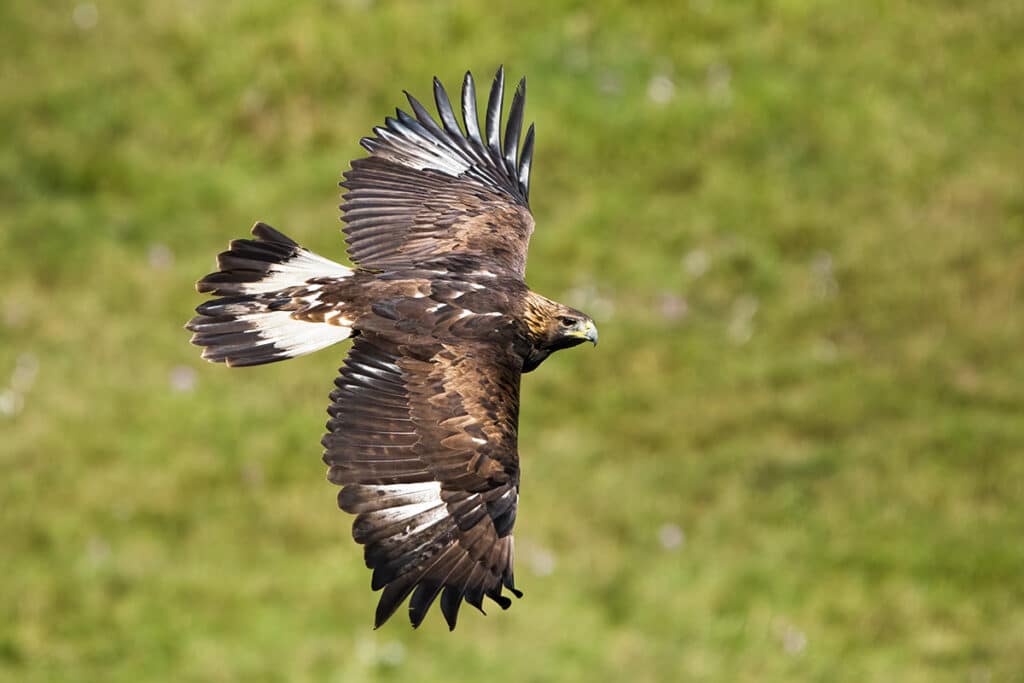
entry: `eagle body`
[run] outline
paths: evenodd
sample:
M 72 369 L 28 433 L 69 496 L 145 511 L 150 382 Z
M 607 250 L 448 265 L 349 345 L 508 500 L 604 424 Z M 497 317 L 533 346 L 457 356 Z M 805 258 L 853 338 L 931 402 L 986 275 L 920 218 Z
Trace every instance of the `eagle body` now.
M 467 72 L 462 91 L 462 128 L 458 123 L 446 91 L 435 78 L 434 93 L 440 124 L 410 95 L 414 117 L 400 110 L 361 142 L 371 155 L 354 161 L 345 176 L 342 212 L 352 268 L 316 255 L 263 222 L 253 226 L 253 239 L 236 240 L 218 258 L 219 270 L 198 281 L 198 290 L 218 297 L 201 304 L 188 327 L 206 359 L 232 366 L 259 365 L 309 353 L 346 339 L 354 340 L 331 393 L 326 435 L 322 439 L 329 480 L 342 487 L 338 499 L 341 509 L 354 515 L 353 536 L 364 548 L 373 590 L 382 590 L 374 624 L 380 627 L 407 598 L 411 623 L 417 627 L 435 600 L 452 630 L 462 601 L 481 609 L 485 595 L 506 609 L 511 604 L 503 589 L 521 597 L 513 578 L 513 533 L 520 479 L 517 445 L 520 379 L 555 351 L 598 339 L 590 317 L 529 290 L 524 280 L 527 244 L 534 225 L 528 206 L 533 126 L 520 149 L 525 80 L 517 87 L 502 140 L 500 127 L 505 76 L 500 68 L 491 89 L 482 131 L 477 120 L 475 85 Z

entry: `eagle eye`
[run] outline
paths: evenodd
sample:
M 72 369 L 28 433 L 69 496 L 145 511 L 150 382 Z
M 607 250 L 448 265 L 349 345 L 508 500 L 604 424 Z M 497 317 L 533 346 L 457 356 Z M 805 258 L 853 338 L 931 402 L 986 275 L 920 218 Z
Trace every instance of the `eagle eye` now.
M 577 321 L 573 318 L 569 317 L 560 317 L 559 320 L 563 327 L 571 327 L 575 325 Z

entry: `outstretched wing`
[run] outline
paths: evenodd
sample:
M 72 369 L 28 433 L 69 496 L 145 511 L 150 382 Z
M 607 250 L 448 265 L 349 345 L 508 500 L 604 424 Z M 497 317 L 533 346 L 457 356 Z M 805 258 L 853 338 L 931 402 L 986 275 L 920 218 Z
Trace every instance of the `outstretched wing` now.
M 462 88 L 462 115 L 465 132 L 461 131 L 447 93 L 435 77 L 434 96 L 441 121 L 440 126 L 415 98 L 406 93 L 415 116 L 400 110 L 382 126 L 374 128 L 375 137 L 362 138 L 361 144 L 371 156 L 354 161 L 341 186 L 347 189 L 341 206 L 350 259 L 367 269 L 394 270 L 427 265 L 450 266 L 522 277 L 534 221 L 528 207 L 529 180 L 534 144 L 534 128 L 531 123 L 520 151 L 526 79 L 520 81 L 513 98 L 504 135 L 500 133 L 504 90 L 504 70 L 499 68 L 490 92 L 483 135 L 477 117 L 475 84 L 467 71 Z
M 367 566 L 373 570 L 372 589 L 383 589 L 376 613 L 375 626 L 383 624 L 410 594 L 410 621 L 417 627 L 438 596 L 448 626 L 454 629 L 462 599 L 480 609 L 485 594 L 507 609 L 511 601 L 501 593 L 503 585 L 520 597 L 514 586 L 512 533 L 518 496 L 517 421 L 521 362 L 497 347 L 474 344 L 472 348 L 435 343 L 400 346 L 377 335 L 365 333 L 357 337 L 336 382 L 324 446 L 329 480 L 343 487 L 338 497 L 341 509 L 357 515 L 352 529 L 356 541 L 364 545 Z

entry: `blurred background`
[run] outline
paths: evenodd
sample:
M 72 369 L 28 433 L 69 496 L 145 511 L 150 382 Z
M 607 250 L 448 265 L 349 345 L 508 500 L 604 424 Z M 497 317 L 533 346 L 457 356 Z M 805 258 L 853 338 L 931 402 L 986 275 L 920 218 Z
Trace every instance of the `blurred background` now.
M 15 681 L 671 681 L 1009 681 L 1024 677 L 1024 312 L 1024 42 L 1024 5 L 1013 0 L 962 2 L 490 2 L 37 2 L 9 0 L 0 5 L 0 273 L 0 679 Z M 517 531 L 517 579 L 526 596 L 507 612 L 463 610 L 458 631 L 450 635 L 436 607 L 418 632 L 398 617 L 374 632 L 369 575 L 319 458 L 327 397 L 346 345 L 279 365 L 234 371 L 202 362 L 182 327 L 201 300 L 192 283 L 213 268 L 215 254 L 262 219 L 326 256 L 343 260 L 335 184 L 365 135 L 411 92 L 427 100 L 435 73 L 454 90 L 467 68 L 485 85 L 502 62 L 513 79 L 529 75 L 527 115 L 539 129 L 531 198 L 537 222 L 527 277 L 533 288 L 594 315 L 602 345 L 561 353 L 525 379 L 520 447 L 524 473 Z

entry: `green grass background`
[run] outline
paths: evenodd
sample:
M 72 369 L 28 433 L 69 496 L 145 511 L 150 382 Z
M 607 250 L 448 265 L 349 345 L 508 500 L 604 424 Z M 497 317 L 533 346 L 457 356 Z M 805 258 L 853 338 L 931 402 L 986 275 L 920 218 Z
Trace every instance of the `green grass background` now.
M 436 2 L 7 2 L 0 4 L 0 514 L 0 680 L 21 681 L 993 681 L 1024 680 L 1024 41 L 1024 5 L 1013 0 L 942 1 Z M 327 395 L 344 347 L 276 366 L 234 371 L 203 363 L 182 327 L 201 298 L 191 288 L 227 242 L 263 219 L 327 256 L 342 259 L 334 186 L 363 136 L 399 103 L 403 87 L 427 99 L 433 74 L 454 88 L 468 67 L 486 84 L 498 64 L 530 77 L 528 116 L 539 128 L 532 196 L 537 223 L 527 277 L 534 289 L 590 312 L 599 323 L 602 345 L 558 354 L 525 380 L 520 445 L 524 473 L 517 536 L 517 579 L 526 596 L 507 612 L 465 610 L 453 635 L 435 610 L 418 632 L 398 618 L 374 632 L 369 577 L 319 458 Z

